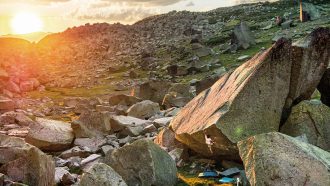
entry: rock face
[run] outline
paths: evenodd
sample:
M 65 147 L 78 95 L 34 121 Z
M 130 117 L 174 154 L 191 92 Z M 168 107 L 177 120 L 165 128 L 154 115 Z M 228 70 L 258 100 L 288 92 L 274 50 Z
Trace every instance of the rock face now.
M 255 136 L 238 143 L 239 152 L 245 166 L 246 173 L 251 185 L 272 185 L 276 186 L 285 185 L 315 185 L 317 186 L 330 185 L 330 176 L 329 172 L 330 160 L 330 154 L 316 147 L 280 133 L 268 133 Z
M 47 186 L 55 184 L 54 177 L 55 179 L 55 165 L 52 157 L 45 154 L 35 147 L 24 142 L 24 140 L 17 138 L 0 135 L 0 147 L 1 145 L 0 154 L 0 172 L 8 176 L 11 180 L 29 185 L 42 186 Z
M 330 106 L 330 68 L 328 68 L 324 74 L 318 86 L 318 90 L 320 91 L 321 95 L 321 99 L 322 103 L 328 106 Z
M 320 81 L 330 61 L 330 30 L 325 28 L 319 28 L 314 31 L 307 37 L 293 44 L 292 48 L 292 52 L 291 59 L 293 62 L 291 76 L 290 88 L 290 92 L 287 99 L 286 108 L 288 108 L 294 103 L 299 103 L 300 101 L 309 99 L 314 92 Z
M 330 151 L 330 108 L 325 105 L 319 102 L 313 101 L 304 101 L 293 107 L 292 112 L 286 123 L 281 127 L 281 132 L 286 134 L 290 136 L 296 137 L 306 135 L 308 142 L 309 143 L 319 147 L 327 151 Z
M 175 185 L 177 178 L 176 176 L 177 170 L 175 163 L 169 155 L 157 145 L 151 141 L 147 140 L 138 140 L 131 144 L 123 147 L 110 153 L 106 154 L 105 163 L 109 165 L 117 172 L 121 175 L 128 185 L 147 185 L 168 186 Z
M 235 26 L 234 30 L 232 34 L 232 38 L 231 43 L 234 49 L 246 49 L 250 47 L 251 45 L 255 45 L 256 44 L 255 39 L 247 24 L 245 22 L 241 22 L 239 25 Z
M 197 152 L 207 156 L 231 155 L 232 159 L 237 152 L 235 143 L 248 137 L 258 134 L 273 131 L 278 131 L 281 119 L 286 116 L 290 109 L 292 104 L 303 99 L 311 96 L 322 76 L 329 62 L 330 38 L 329 29 L 321 29 L 316 30 L 306 39 L 292 46 L 290 41 L 280 40 L 272 47 L 263 53 L 259 54 L 238 68 L 232 74 L 228 73 L 218 80 L 211 88 L 206 90 L 196 97 L 181 110 L 171 123 L 171 127 L 176 134 L 177 139 Z M 214 142 L 212 149 L 212 153 L 205 143 L 205 135 L 209 135 Z
M 42 150 L 49 151 L 59 151 L 69 149 L 73 141 L 74 137 L 73 131 L 69 123 L 62 122 L 60 121 L 50 120 L 41 118 L 37 118 L 36 123 L 30 126 L 30 130 L 26 138 L 25 137 L 26 142 L 35 146 Z
M 100 186 L 127 186 L 127 185 L 121 176 L 116 172 L 109 166 L 105 164 L 101 163 L 98 163 L 93 166 L 86 172 L 83 175 L 80 182 L 80 186 L 93 186 L 91 185 Z
M 160 112 L 160 108 L 158 103 L 155 103 L 149 100 L 146 100 L 135 104 L 132 106 L 127 110 L 128 116 L 130 116 L 142 119 L 148 119 L 153 116 Z

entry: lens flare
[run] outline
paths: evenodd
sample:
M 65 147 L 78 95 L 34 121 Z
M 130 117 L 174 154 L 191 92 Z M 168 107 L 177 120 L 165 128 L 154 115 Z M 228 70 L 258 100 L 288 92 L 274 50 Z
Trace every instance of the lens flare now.
M 18 34 L 27 34 L 29 33 L 41 31 L 43 27 L 43 23 L 39 16 L 36 15 L 32 13 L 23 12 L 25 13 L 19 13 L 16 15 L 14 17 L 11 22 L 11 26 L 13 33 Z

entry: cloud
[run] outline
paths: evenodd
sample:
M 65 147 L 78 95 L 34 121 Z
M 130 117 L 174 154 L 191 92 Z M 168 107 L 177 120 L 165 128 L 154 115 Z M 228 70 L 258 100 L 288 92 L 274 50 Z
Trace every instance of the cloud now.
M 137 4 L 141 4 L 153 6 L 165 6 L 174 4 L 185 0 L 107 0 L 110 2 L 119 2 L 126 3 Z
M 78 7 L 71 12 L 68 16 L 79 20 L 92 21 L 96 21 L 94 20 L 100 21 L 113 22 L 132 23 L 136 21 L 155 14 L 160 13 L 149 7 L 145 7 L 141 5 L 137 5 L 125 4 L 126 5 L 116 3 L 112 3 L 104 1 L 100 1 L 96 3 L 91 3 L 83 7 L 83 6 Z
M 195 5 L 191 0 L 186 6 L 188 7 L 195 6 Z
M 97 20 L 100 21 L 113 22 L 132 23 L 138 20 L 157 14 L 162 13 L 160 10 L 164 7 L 171 5 L 175 5 L 176 3 L 187 0 L 93 0 L 86 1 L 86 2 L 78 6 L 69 13 L 69 16 L 79 20 L 84 20 L 93 21 Z
M 71 0 L 17 0 L 13 1 L 16 3 L 28 3 L 41 4 L 56 3 L 63 2 L 67 2 Z M 0 0 L 0 3 L 13 3 L 13 2 L 12 0 Z

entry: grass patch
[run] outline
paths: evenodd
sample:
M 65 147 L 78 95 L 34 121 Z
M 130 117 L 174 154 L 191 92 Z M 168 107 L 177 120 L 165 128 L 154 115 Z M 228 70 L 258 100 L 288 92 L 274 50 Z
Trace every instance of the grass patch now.
M 268 48 L 272 45 L 271 41 L 266 41 L 268 42 L 263 42 L 259 43 L 254 46 L 253 46 L 248 49 L 244 50 L 239 50 L 235 53 L 229 53 L 223 54 L 220 56 L 220 60 L 223 65 L 228 69 L 236 67 L 241 64 L 245 62 L 240 62 L 236 59 L 239 58 L 241 56 L 246 55 L 250 55 L 248 56 L 252 57 L 258 53 L 263 47 L 267 49 Z

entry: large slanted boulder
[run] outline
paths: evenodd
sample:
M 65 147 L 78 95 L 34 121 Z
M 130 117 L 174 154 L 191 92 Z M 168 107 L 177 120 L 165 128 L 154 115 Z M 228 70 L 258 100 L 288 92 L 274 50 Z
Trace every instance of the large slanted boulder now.
M 210 88 L 198 95 L 181 110 L 171 123 L 171 127 L 176 134 L 177 139 L 197 152 L 206 156 L 229 155 L 238 154 L 235 143 L 251 135 L 277 130 L 279 126 L 282 110 L 289 90 L 291 66 L 290 62 L 288 61 L 290 52 L 290 43 L 285 41 L 279 42 L 266 52 L 255 57 L 251 60 L 241 66 L 231 74 L 226 74 Z M 214 142 L 213 153 L 210 151 L 205 143 L 205 135 L 210 135 Z M 279 79 L 277 74 L 281 74 Z M 274 55 L 278 53 L 282 55 Z
M 112 114 L 109 112 L 99 112 L 92 111 L 88 112 L 83 112 L 78 119 L 72 122 L 71 126 L 73 130 L 76 137 L 79 138 L 91 137 L 90 138 L 101 136 L 104 136 L 110 133 L 111 129 L 110 122 L 110 118 Z
M 127 186 L 127 185 L 121 176 L 109 166 L 105 164 L 101 163 L 99 163 L 94 165 L 90 168 L 83 174 L 79 185 L 82 186 L 93 186 L 91 185 L 98 186 Z
M 37 148 L 24 142 L 22 139 L 8 136 L 0 135 L 0 172 L 8 176 L 10 180 L 23 183 L 28 185 L 41 186 L 47 186 L 55 184 L 54 177 L 55 179 L 55 164 L 51 156 L 45 154 Z
M 307 100 L 311 97 L 323 76 L 330 62 L 330 28 L 318 28 L 305 38 L 298 41 L 293 44 L 291 57 L 292 63 L 292 67 L 290 88 L 290 92 L 287 99 L 286 108 L 290 108 L 292 104 L 298 103 L 303 100 Z
M 292 46 L 291 42 L 281 39 L 265 52 L 258 54 L 253 58 L 239 67 L 233 73 L 228 73 L 222 77 L 210 88 L 198 95 L 181 110 L 171 123 L 171 128 L 176 134 L 177 139 L 195 151 L 206 156 L 219 156 L 224 155 L 233 158 L 238 158 L 238 152 L 235 143 L 254 135 L 278 130 L 282 119 L 287 117 L 292 105 L 304 99 L 309 99 L 321 78 L 330 59 L 330 30 L 321 28 L 315 31 L 308 37 Z M 205 136 L 209 136 L 214 142 L 211 152 L 205 142 Z
M 31 144 L 37 147 L 42 150 L 49 151 L 59 151 L 68 149 L 72 145 L 74 138 L 74 134 L 70 124 L 65 122 L 52 120 L 41 118 L 36 118 L 36 122 L 34 124 L 30 125 L 30 129 L 28 134 L 25 139 L 27 143 Z
M 166 151 L 162 150 L 159 146 L 148 140 L 143 139 L 134 142 L 119 149 L 112 152 L 106 154 L 105 163 L 109 165 L 117 172 L 121 175 L 128 185 L 147 185 L 168 186 L 172 186 L 176 184 L 177 178 L 177 169 L 174 160 L 168 155 Z
M 285 124 L 281 128 L 281 132 L 290 136 L 296 137 L 305 135 L 307 137 L 308 143 L 312 144 L 330 152 L 330 108 L 317 101 L 304 101 L 293 107 L 292 111 L 288 119 Z
M 160 107 L 158 103 L 153 102 L 149 100 L 144 100 L 144 101 L 137 103 L 130 107 L 127 111 L 128 116 L 130 116 L 142 119 L 148 119 L 153 116 L 160 112 Z
M 275 132 L 264 134 L 251 137 L 238 143 L 239 152 L 245 166 L 246 175 L 249 180 L 251 185 L 256 185 L 260 186 L 269 185 L 279 186 L 286 185 L 312 185 L 319 186 L 330 185 L 330 153 L 312 145 L 303 142 L 283 134 Z

